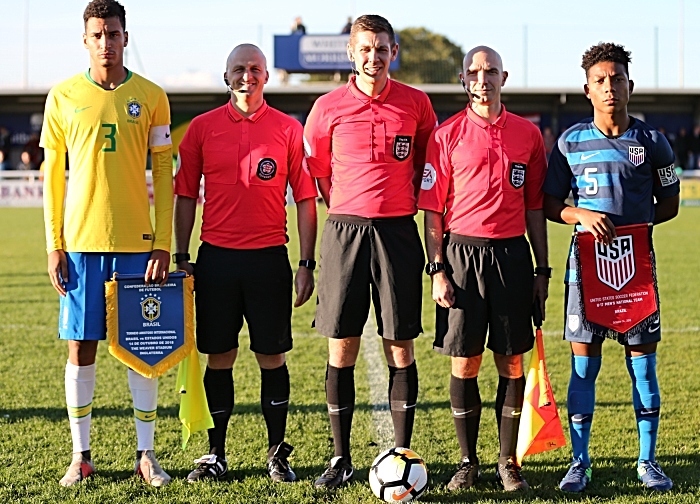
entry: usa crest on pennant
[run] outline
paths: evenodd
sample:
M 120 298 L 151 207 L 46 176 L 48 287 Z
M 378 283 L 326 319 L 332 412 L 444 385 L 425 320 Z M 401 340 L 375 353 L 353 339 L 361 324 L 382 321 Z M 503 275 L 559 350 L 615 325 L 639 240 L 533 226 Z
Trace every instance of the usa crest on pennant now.
M 635 275 L 635 269 L 634 244 L 632 235 L 617 236 L 609 245 L 606 245 L 596 242 L 596 267 L 598 279 L 603 283 L 619 292 Z

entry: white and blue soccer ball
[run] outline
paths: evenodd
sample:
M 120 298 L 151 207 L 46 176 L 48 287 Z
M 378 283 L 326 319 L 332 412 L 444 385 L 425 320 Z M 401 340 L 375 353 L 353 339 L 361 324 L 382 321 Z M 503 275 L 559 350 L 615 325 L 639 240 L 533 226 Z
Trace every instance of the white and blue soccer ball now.
M 382 452 L 372 463 L 369 473 L 369 480 L 372 491 L 378 498 L 390 503 L 407 502 L 418 499 L 427 488 L 428 478 L 426 465 L 420 456 L 415 452 L 407 448 L 395 447 Z

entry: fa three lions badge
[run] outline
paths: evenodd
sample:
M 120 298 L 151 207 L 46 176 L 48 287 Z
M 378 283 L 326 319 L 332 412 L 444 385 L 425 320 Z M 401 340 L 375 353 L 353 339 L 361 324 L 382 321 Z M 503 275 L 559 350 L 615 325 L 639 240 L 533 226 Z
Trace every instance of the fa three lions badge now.
M 149 378 L 155 378 L 176 365 L 190 353 L 194 347 L 194 325 L 193 278 L 182 273 L 171 273 L 167 281 L 163 286 L 144 283 L 144 274 L 128 275 L 115 274 L 113 279 L 105 284 L 105 290 L 107 310 L 107 335 L 109 342 L 109 352 L 116 358 L 139 373 Z

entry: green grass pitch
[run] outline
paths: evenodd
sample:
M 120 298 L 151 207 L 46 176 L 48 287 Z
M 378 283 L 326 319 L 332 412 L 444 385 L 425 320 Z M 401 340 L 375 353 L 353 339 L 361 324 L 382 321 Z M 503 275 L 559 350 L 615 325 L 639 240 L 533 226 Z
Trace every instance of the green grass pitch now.
M 185 452 L 181 448 L 174 369 L 161 378 L 156 450 L 163 467 L 175 478 L 172 484 L 162 489 L 150 488 L 132 475 L 135 438 L 125 367 L 110 356 L 104 343 L 99 351 L 92 431 L 92 447 L 98 476 L 67 490 L 57 484 L 70 460 L 70 436 L 64 400 L 63 378 L 67 346 L 56 338 L 58 302 L 47 277 L 41 209 L 0 209 L 0 467 L 0 502 L 46 503 L 53 502 L 112 503 L 160 502 L 177 503 L 377 502 L 367 484 L 368 466 L 381 449 L 372 423 L 367 364 L 361 357 L 356 371 L 357 401 L 352 441 L 356 473 L 355 482 L 333 494 L 316 491 L 312 484 L 333 452 L 324 392 L 326 341 L 311 329 L 314 301 L 293 312 L 295 347 L 288 357 L 293 392 L 286 439 L 296 447 L 291 462 L 301 480 L 291 485 L 271 485 L 264 471 L 266 439 L 259 403 L 259 372 L 245 336 L 235 370 L 236 404 L 229 430 L 227 449 L 231 473 L 227 481 L 191 485 L 185 482 L 193 460 L 207 451 L 206 433 L 194 434 Z M 533 489 L 528 494 L 510 495 L 498 490 L 493 471 L 498 452 L 493 408 L 497 379 L 490 355 L 485 358 L 479 384 L 484 404 L 479 449 L 485 477 L 474 489 L 453 494 L 445 489 L 459 455 L 449 408 L 449 359 L 431 351 L 434 315 L 427 276 L 424 285 L 424 334 L 416 342 L 420 382 L 420 394 L 412 447 L 426 459 L 431 484 L 422 502 L 575 502 L 700 503 L 700 382 L 697 371 L 700 360 L 700 319 L 697 290 L 700 283 L 700 208 L 683 208 L 678 219 L 658 227 L 655 233 L 662 306 L 663 341 L 660 347 L 658 365 L 662 398 L 662 413 L 657 454 L 660 462 L 675 484 L 673 492 L 654 496 L 636 482 L 637 437 L 629 382 L 620 345 L 607 341 L 597 392 L 597 407 L 592 436 L 593 480 L 585 495 L 566 495 L 556 488 L 570 460 L 570 447 L 526 458 L 523 472 Z M 550 261 L 555 269 L 544 330 L 549 369 L 561 416 L 566 421 L 566 393 L 569 375 L 569 346 L 561 340 L 564 265 L 571 228 L 550 224 Z M 290 255 L 293 265 L 299 259 L 293 207 L 290 213 Z

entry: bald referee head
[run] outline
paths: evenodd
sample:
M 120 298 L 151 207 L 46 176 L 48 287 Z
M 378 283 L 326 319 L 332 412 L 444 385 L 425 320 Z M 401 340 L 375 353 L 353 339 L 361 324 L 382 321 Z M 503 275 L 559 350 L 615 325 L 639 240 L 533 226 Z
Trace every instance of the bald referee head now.
M 238 109 L 242 108 L 246 110 L 251 107 L 257 110 L 262 103 L 264 85 L 269 81 L 269 74 L 266 59 L 262 51 L 256 46 L 252 44 L 242 44 L 235 47 L 228 56 L 224 76 L 224 80 L 230 91 L 232 104 Z
M 509 73 L 504 71 L 501 56 L 493 49 L 487 46 L 477 46 L 470 50 L 466 55 L 463 62 L 463 71 L 460 75 L 460 79 L 469 95 L 473 105 L 492 105 L 500 107 L 501 88 L 505 83 Z

